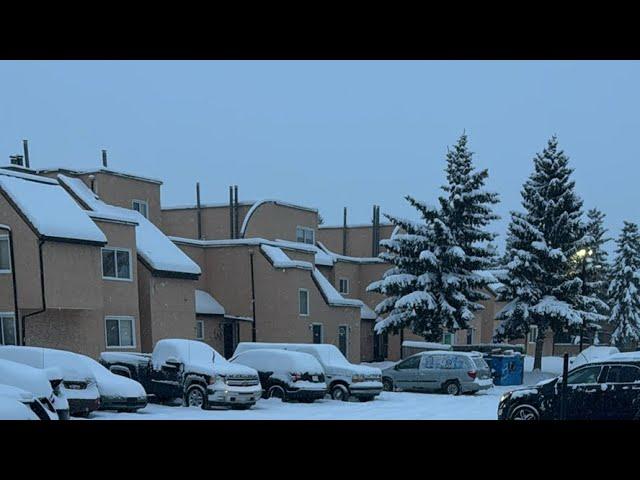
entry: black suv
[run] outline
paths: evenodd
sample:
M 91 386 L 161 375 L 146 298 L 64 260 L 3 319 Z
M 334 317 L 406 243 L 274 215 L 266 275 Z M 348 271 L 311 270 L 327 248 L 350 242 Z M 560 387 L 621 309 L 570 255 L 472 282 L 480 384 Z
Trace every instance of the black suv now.
M 570 371 L 567 380 L 567 396 L 566 403 L 567 419 L 640 419 L 640 358 L 636 357 L 632 360 L 618 360 L 612 359 L 582 365 Z M 537 385 L 508 392 L 502 395 L 498 408 L 498 420 L 531 420 L 560 419 L 560 413 L 562 378 L 558 377 Z

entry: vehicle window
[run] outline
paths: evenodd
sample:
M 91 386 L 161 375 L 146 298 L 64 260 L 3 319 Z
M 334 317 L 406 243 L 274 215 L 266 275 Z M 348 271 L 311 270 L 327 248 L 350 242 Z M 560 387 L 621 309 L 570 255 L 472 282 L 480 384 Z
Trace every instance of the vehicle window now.
M 597 383 L 598 377 L 601 370 L 601 366 L 593 366 L 578 370 L 569 374 L 567 378 L 567 384 L 586 384 Z
M 439 369 L 451 369 L 455 368 L 456 360 L 458 357 L 450 355 L 434 355 L 434 367 L 432 368 Z
M 431 355 L 423 355 L 422 360 L 421 367 L 419 368 L 426 369 L 432 369 L 433 367 L 433 356 Z
M 415 356 L 417 357 L 411 357 L 397 365 L 399 370 L 410 369 L 417 369 L 419 365 L 420 361 L 420 356 Z
M 637 367 L 631 366 L 623 366 L 613 365 L 615 366 L 610 366 L 607 374 L 606 381 L 610 383 L 632 383 L 640 380 L 640 371 Z
M 465 357 L 457 356 L 456 356 L 453 361 L 453 367 L 451 368 L 458 369 L 468 369 L 469 367 Z
M 473 363 L 474 361 L 476 367 L 480 369 L 488 369 L 489 367 L 485 360 L 483 358 L 479 357 L 474 357 L 473 359 Z

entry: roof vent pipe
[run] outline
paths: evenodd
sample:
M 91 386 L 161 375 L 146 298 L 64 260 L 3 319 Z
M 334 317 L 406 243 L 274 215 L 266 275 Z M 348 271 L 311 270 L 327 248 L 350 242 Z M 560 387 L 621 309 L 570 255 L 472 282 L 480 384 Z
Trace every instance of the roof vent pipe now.
M 200 241 L 201 240 L 203 239 L 202 234 L 202 227 L 201 210 L 200 189 L 200 185 L 198 181 L 196 184 L 196 193 L 197 215 L 197 237 Z
M 24 162 L 26 168 L 30 168 L 30 164 L 28 146 L 28 140 L 24 139 L 23 140 Z
M 102 150 L 102 163 L 104 168 L 107 168 L 108 164 L 107 157 L 107 150 L 103 149 Z
M 235 238 L 240 238 L 239 229 L 240 231 L 239 220 L 239 212 L 238 191 L 238 187 L 236 184 L 234 187 L 234 222 Z
M 229 229 L 230 227 L 229 234 L 229 238 L 231 239 L 235 238 L 234 233 L 234 228 L 233 207 L 233 187 L 229 185 Z
M 342 254 L 346 256 L 347 254 L 347 207 L 344 207 L 343 212 L 343 229 L 342 250 Z

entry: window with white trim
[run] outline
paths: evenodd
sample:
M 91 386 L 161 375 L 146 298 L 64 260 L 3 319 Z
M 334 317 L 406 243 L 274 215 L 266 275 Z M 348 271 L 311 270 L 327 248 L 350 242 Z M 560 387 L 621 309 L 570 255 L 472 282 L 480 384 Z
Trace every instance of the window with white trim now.
M 11 262 L 10 253 L 9 236 L 7 235 L 0 235 L 0 273 L 11 273 Z
M 536 326 L 531 326 L 529 331 L 527 335 L 527 339 L 529 343 L 535 343 L 538 337 L 538 327 Z
M 0 313 L 0 345 L 17 345 L 17 337 L 15 325 L 15 316 L 11 313 Z
M 196 320 L 196 336 L 195 338 L 199 340 L 203 340 L 204 338 L 204 321 L 200 320 Z
M 132 200 L 132 209 L 139 212 L 142 215 L 146 218 L 148 218 L 148 202 L 143 200 Z
M 315 231 L 311 228 L 297 226 L 296 229 L 296 241 L 300 243 L 315 244 Z
M 299 299 L 299 315 L 305 316 L 309 315 L 309 294 L 308 290 L 304 289 L 298 289 Z
M 339 293 L 344 294 L 349 294 L 349 279 L 344 277 L 339 279 Z
M 106 344 L 107 348 L 120 347 L 135 347 L 135 340 L 134 317 L 114 316 L 105 318 Z
M 450 345 L 454 345 L 454 334 L 449 332 L 444 332 L 443 335 L 442 343 L 445 344 Z
M 132 280 L 131 263 L 131 253 L 129 249 L 109 247 L 104 247 L 102 250 L 102 274 L 104 279 L 117 280 Z

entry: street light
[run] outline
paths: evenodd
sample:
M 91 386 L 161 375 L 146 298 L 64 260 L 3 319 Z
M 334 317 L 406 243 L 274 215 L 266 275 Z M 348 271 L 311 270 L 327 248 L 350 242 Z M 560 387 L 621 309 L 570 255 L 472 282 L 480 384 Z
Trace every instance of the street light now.
M 588 260 L 593 254 L 593 249 L 585 249 L 583 248 L 576 252 L 576 256 L 580 259 L 581 263 L 581 278 L 582 282 L 581 293 L 584 297 L 585 294 L 586 274 L 586 265 Z M 583 317 L 580 329 L 580 338 L 579 351 L 582 352 L 583 348 L 583 340 L 584 334 L 585 320 Z

